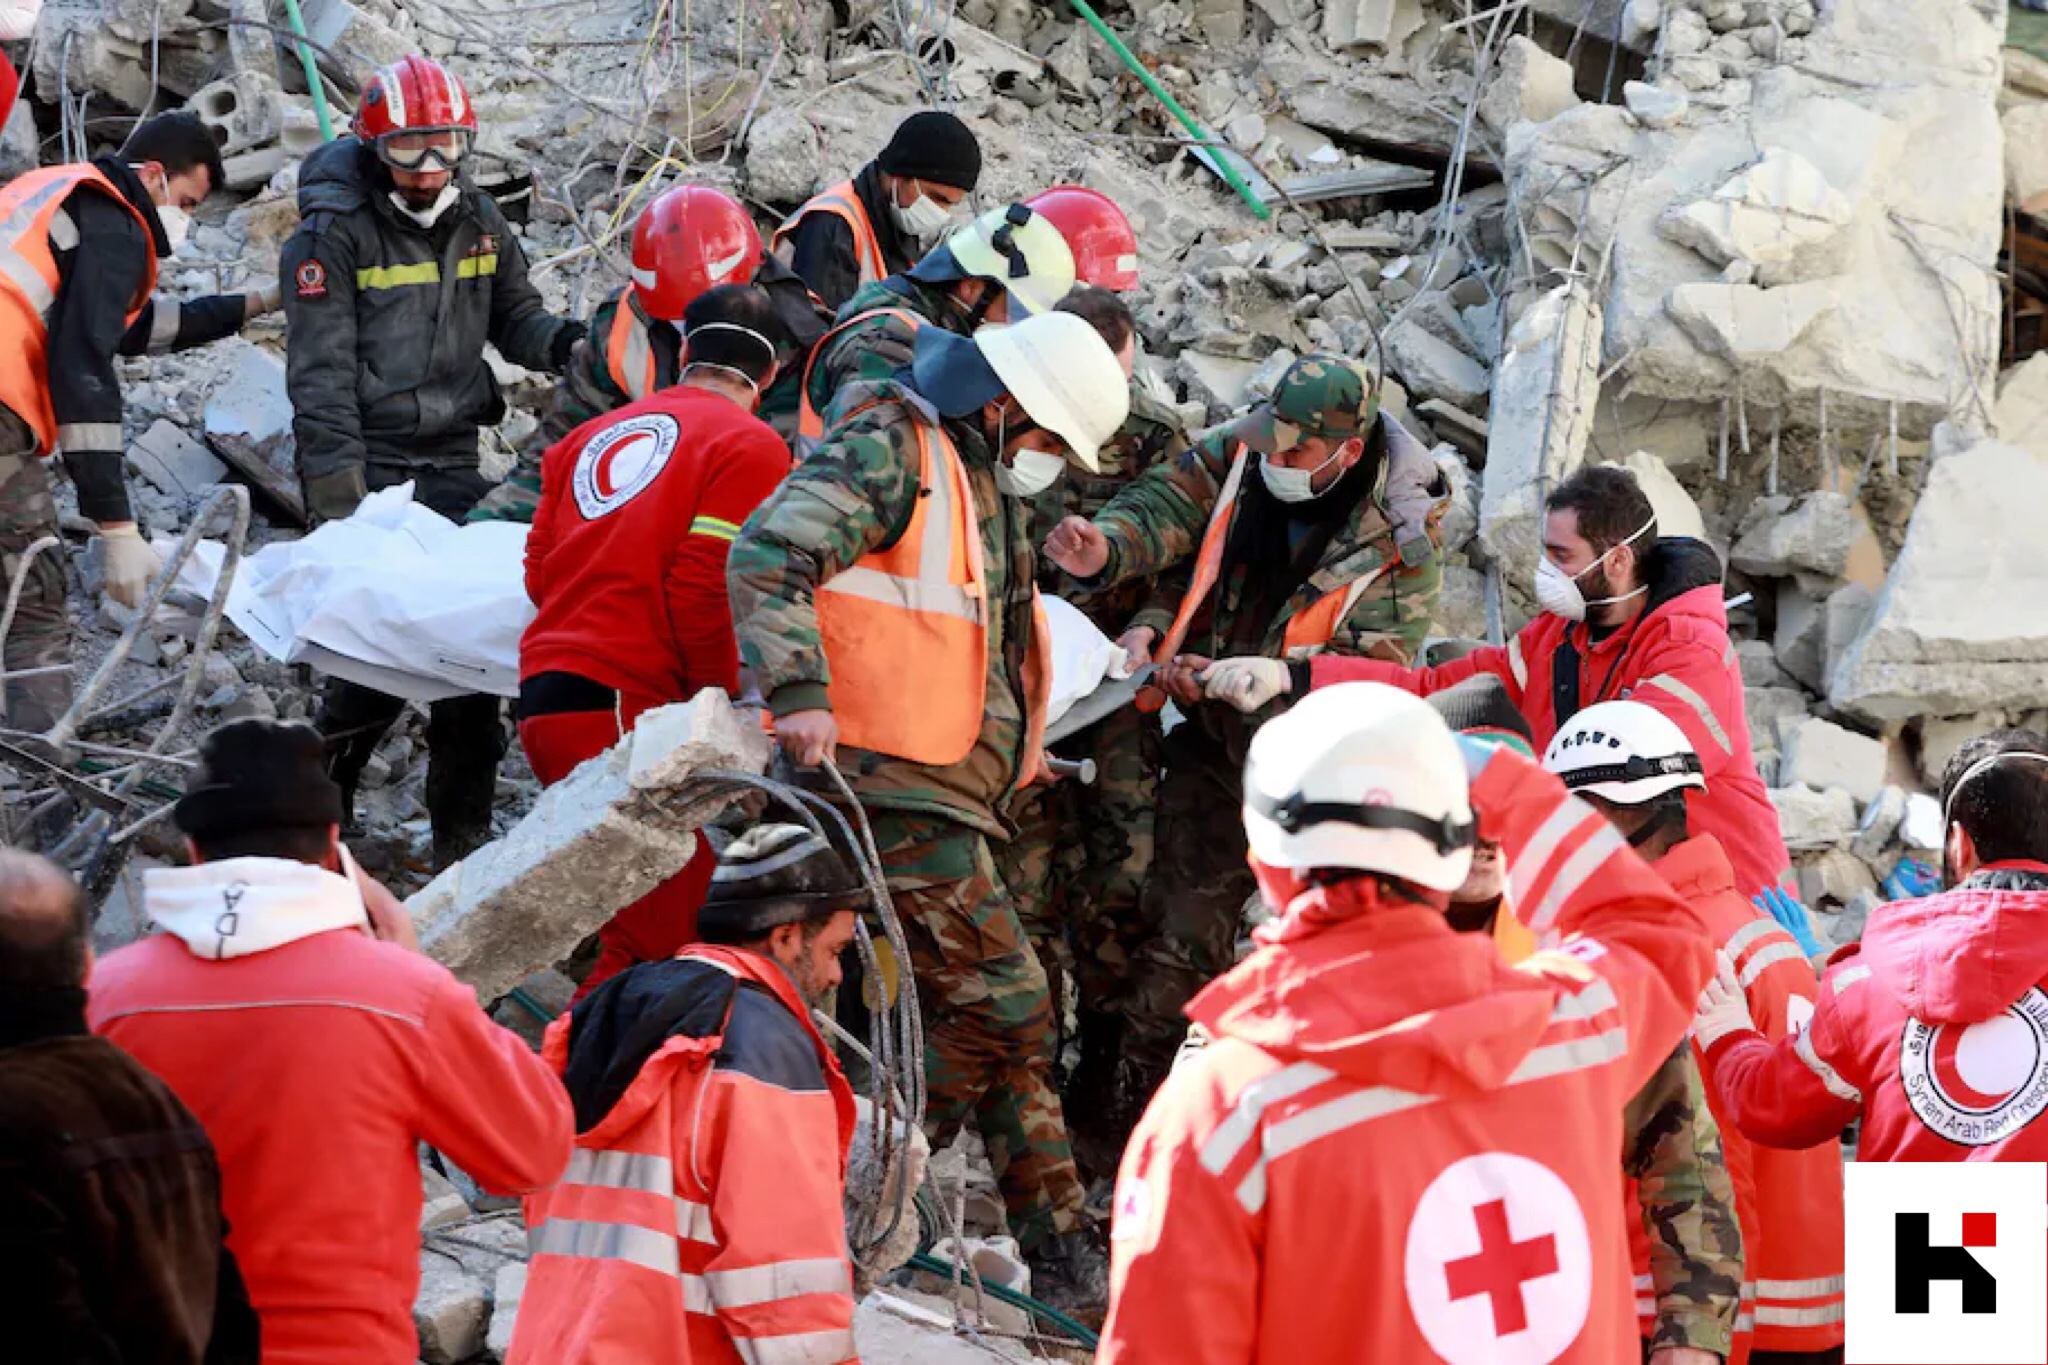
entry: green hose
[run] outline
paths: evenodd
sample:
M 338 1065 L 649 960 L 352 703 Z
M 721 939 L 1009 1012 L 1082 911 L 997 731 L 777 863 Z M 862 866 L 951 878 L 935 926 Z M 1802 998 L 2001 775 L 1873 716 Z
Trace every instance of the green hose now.
M 1208 153 L 1218 174 L 1239 194 L 1259 220 L 1270 218 L 1270 209 L 1227 160 L 1216 139 L 1193 118 L 1143 65 L 1085 0 L 1070 0 L 1073 10 L 1093 28 L 1119 59 L 1146 87 Z
M 1091 1351 L 1099 1346 L 1099 1336 L 1067 1316 L 1035 1299 L 999 1285 L 983 1281 L 981 1286 L 991 1297 L 1032 1314 L 1079 1342 Z M 917 1252 L 909 1259 L 908 1266 L 952 1281 L 956 1269 L 950 1262 L 930 1252 Z M 960 1270 L 963 1281 L 967 1278 L 965 1270 Z
M 323 143 L 333 140 L 334 136 L 323 85 L 312 49 L 307 41 L 307 33 L 298 0 L 284 0 L 290 28 L 297 41 L 294 45 L 300 60 L 315 112 L 319 132 Z

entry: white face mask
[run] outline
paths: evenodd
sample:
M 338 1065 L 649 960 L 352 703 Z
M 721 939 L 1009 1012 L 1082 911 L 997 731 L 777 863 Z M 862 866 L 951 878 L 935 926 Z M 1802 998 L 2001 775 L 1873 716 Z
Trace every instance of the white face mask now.
M 1258 467 L 1261 478 L 1268 491 L 1279 501 L 1287 503 L 1302 503 L 1313 500 L 1320 495 L 1313 481 L 1340 460 L 1344 453 L 1341 445 L 1321 464 L 1311 470 L 1300 470 L 1274 465 L 1268 456 L 1261 455 Z
M 1060 477 L 1067 464 L 1063 457 L 1027 448 L 1016 452 L 1012 465 L 997 465 L 995 475 L 999 489 L 1006 494 L 1020 498 L 1032 498 L 1050 488 Z
M 438 220 L 459 198 L 459 191 L 452 177 L 431 207 L 423 211 L 417 211 L 410 207 L 402 195 L 395 191 L 391 192 L 390 199 L 400 213 L 423 228 L 432 228 Z
M 168 255 L 176 255 L 188 238 L 190 229 L 190 218 L 184 211 L 176 207 L 164 206 L 157 209 L 157 217 L 169 247 Z
M 1539 559 L 1534 586 L 1538 604 L 1545 611 L 1572 622 L 1584 621 L 1590 607 L 1615 604 L 1646 593 L 1647 585 L 1619 596 L 1587 601 L 1577 581 L 1603 563 L 1609 554 L 1622 546 L 1617 544 L 1575 575 L 1568 574 L 1546 556 Z M 1654 517 L 1620 544 L 1628 545 L 1647 533 L 1654 524 Z
M 925 194 L 920 182 L 913 181 L 919 188 L 918 196 L 907 206 L 897 205 L 892 198 L 890 205 L 891 217 L 900 231 L 915 240 L 924 241 L 933 239 L 944 233 L 954 224 L 953 212 Z

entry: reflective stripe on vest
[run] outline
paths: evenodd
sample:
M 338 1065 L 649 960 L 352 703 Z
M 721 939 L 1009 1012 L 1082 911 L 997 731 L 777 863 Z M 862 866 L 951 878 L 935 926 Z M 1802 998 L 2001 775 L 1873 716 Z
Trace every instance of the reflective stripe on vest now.
M 933 766 L 948 766 L 968 756 L 982 728 L 988 665 L 987 576 L 967 472 L 952 443 L 938 428 L 914 421 L 919 453 L 919 495 L 908 528 L 892 547 L 870 551 L 819 587 L 815 602 L 821 641 L 830 671 L 829 694 L 842 741 L 850 746 Z M 917 704 L 909 704 L 903 679 L 917 678 Z
M 926 321 L 918 315 L 902 308 L 879 308 L 866 311 L 837 324 L 822 336 L 812 348 L 806 360 L 800 392 L 798 459 L 805 457 L 824 436 L 825 426 L 822 414 L 813 406 L 810 396 L 810 386 L 815 366 L 834 337 L 854 326 L 881 317 L 892 318 L 903 323 L 914 334 Z
M 607 338 L 606 361 L 609 374 L 615 384 L 632 399 L 639 400 L 658 388 L 658 372 L 650 325 L 634 292 L 629 290 L 622 294 Z
M 771 249 L 785 265 L 790 263 L 795 248 L 786 241 L 804 218 L 814 213 L 830 214 L 846 224 L 851 234 L 861 284 L 866 285 L 886 277 L 890 273 L 871 219 L 852 182 L 848 180 L 835 185 L 813 197 L 781 224 L 771 236 Z
M 150 224 L 103 173 L 87 164 L 50 167 L 23 175 L 0 187 L 0 403 L 23 420 L 36 437 L 40 454 L 48 455 L 56 449 L 61 439 L 49 393 L 47 370 L 47 324 L 61 281 L 52 238 L 67 200 L 76 189 L 95 188 L 128 212 L 143 235 L 147 264 L 143 281 L 128 306 L 124 325 L 132 326 L 150 299 L 158 274 Z

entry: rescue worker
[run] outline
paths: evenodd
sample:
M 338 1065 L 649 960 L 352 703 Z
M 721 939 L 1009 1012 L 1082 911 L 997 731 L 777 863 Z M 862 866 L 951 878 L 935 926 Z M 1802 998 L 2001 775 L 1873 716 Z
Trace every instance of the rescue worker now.
M 1718 1125 L 1706 1101 L 1698 1068 L 1689 1049 L 1682 1042 L 1627 1104 L 1623 1125 L 1624 1206 L 1637 1212 L 1627 1223 L 1634 1265 L 1635 1312 L 1648 1365 L 1712 1365 L 1734 1356 L 1739 1315 L 1746 1311 L 1744 1238 L 1737 1217 L 1736 1193 Z M 1512 910 L 1502 912 L 1509 885 L 1499 846 L 1482 836 L 1474 846 L 1471 869 L 1447 908 L 1447 920 L 1457 932 L 1490 935 L 1508 966 L 1517 965 L 1537 951 L 1536 937 Z M 1434 710 L 1461 736 L 1509 746 L 1532 761 L 1535 757 L 1527 726 L 1496 677 L 1483 674 L 1427 699 Z
M 1352 1361 L 1521 1360 L 1611 1365 L 1638 1355 L 1614 1166 L 1624 1105 L 1680 1041 L 1712 957 L 1699 920 L 1594 812 L 1510 748 L 1456 738 L 1428 705 L 1391 687 L 1354 684 L 1311 696 L 1252 737 L 1242 811 L 1255 872 L 1269 904 L 1285 907 L 1252 956 L 1195 998 L 1188 1013 L 1214 1040 L 1174 1070 L 1144 1116 L 1118 1177 L 1112 1238 L 1114 1294 L 1098 1360 L 1186 1365 L 1347 1365 Z M 1510 969 L 1485 937 L 1454 933 L 1444 916 L 1449 894 L 1465 880 L 1478 831 L 1499 844 L 1534 926 L 1562 942 Z
M 903 919 L 927 1030 L 928 1128 L 937 1151 L 971 1118 L 980 1131 L 1039 1297 L 1080 1306 L 1103 1301 L 1107 1267 L 1083 1226 L 1082 1197 L 1051 1072 L 1052 1008 L 1045 975 L 996 871 L 989 844 L 1012 836 L 1000 806 L 1038 773 L 1050 671 L 1025 499 L 1064 458 L 1088 468 L 1127 415 L 1128 381 L 1114 353 L 1086 320 L 1058 311 L 964 339 L 937 327 L 920 332 L 912 365 L 871 393 L 748 521 L 730 555 L 729 582 L 741 653 L 767 701 L 783 751 L 806 766 L 839 756 L 872 827 L 897 914 Z
M 952 235 L 909 270 L 862 287 L 840 310 L 834 327 L 815 345 L 803 376 L 797 454 L 804 457 L 844 411 L 843 399 L 857 382 L 885 381 L 909 362 L 917 330 L 931 324 L 965 337 L 984 324 L 1007 323 L 1049 311 L 1071 290 L 1077 278 L 1072 251 L 1051 222 L 1023 204 L 1013 204 L 990 211 Z
M 1117 1131 L 1124 1132 L 1168 1068 L 1182 1033 L 1182 1008 L 1198 989 L 1230 966 L 1243 906 L 1254 890 L 1237 810 L 1241 770 L 1254 723 L 1222 706 L 1202 705 L 1197 675 L 1214 657 L 1260 653 L 1283 657 L 1324 650 L 1404 661 L 1422 644 L 1441 584 L 1438 522 L 1449 493 L 1426 450 L 1399 422 L 1379 410 L 1376 383 L 1357 362 L 1314 353 L 1293 363 L 1266 402 L 1208 435 L 1177 461 L 1156 468 L 1116 496 L 1092 521 L 1069 517 L 1046 541 L 1048 557 L 1096 591 L 1142 575 L 1161 574 L 1159 588 L 1130 624 L 1188 718 L 1164 737 L 1155 829 L 1156 857 L 1145 882 L 1142 919 L 1150 931 L 1139 951 L 1124 1013 Z
M 531 523 L 540 495 L 544 453 L 582 424 L 674 384 L 681 369 L 681 321 L 688 306 L 705 291 L 727 284 L 756 283 L 773 299 L 787 336 L 778 358 L 778 374 L 755 411 L 792 445 L 804 359 L 831 320 L 788 267 L 763 254 L 758 232 L 748 211 L 726 193 L 705 185 L 679 185 L 661 194 L 636 220 L 631 242 L 632 280 L 599 304 L 554 391 L 533 437 L 523 447 L 512 471 L 467 514 L 468 521 L 508 520 Z
M 194 865 L 150 870 L 142 906 L 156 932 L 99 960 L 88 983 L 91 1027 L 167 1082 L 200 1121 L 218 1151 L 229 1242 L 260 1320 L 267 1365 L 400 1365 L 419 1356 L 412 1310 L 420 1285 L 421 1143 L 435 1147 L 491 1195 L 520 1195 L 552 1185 L 570 1160 L 571 1111 L 559 1082 L 520 1037 L 491 1022 L 470 988 L 422 953 L 404 905 L 359 870 L 339 841 L 340 789 L 325 773 L 323 743 L 310 726 L 255 719 L 232 722 L 207 735 L 173 816 Z
M 1624 701 L 1595 704 L 1578 713 L 1552 738 L 1544 765 L 1603 814 L 1705 920 L 1712 940 L 1733 965 L 1748 1009 L 1773 1040 L 1787 1038 L 1812 1017 L 1817 984 L 1803 949 L 1782 927 L 1736 891 L 1726 854 L 1712 834 L 1692 834 L 1687 805 L 1708 789 L 1698 757 L 1677 725 L 1647 703 Z M 1720 1127 L 1746 1253 L 1742 1316 L 1730 1362 L 1836 1352 L 1843 1345 L 1843 1194 L 1840 1143 L 1831 1139 L 1797 1152 L 1753 1144 L 1734 1127 L 1722 1105 L 1708 1096 Z
M 701 295 L 685 310 L 678 382 L 579 428 L 547 454 L 541 500 L 525 549 L 526 589 L 537 611 L 520 640 L 519 736 L 537 777 L 550 786 L 624 737 L 642 712 L 716 688 L 739 695 L 738 658 L 726 588 L 727 552 L 741 525 L 790 471 L 787 449 L 752 410 L 773 378 L 782 335 L 774 305 L 757 287 L 726 284 Z M 678 875 L 617 915 L 598 933 L 603 950 L 579 991 L 578 999 L 635 962 L 666 960 L 689 940 L 715 857 L 703 843 Z
M 2024 729 L 1990 731 L 1965 743 L 1947 763 L 1941 784 L 1946 892 L 1875 907 L 1859 944 L 1836 950 L 1821 983 L 1811 1023 L 1795 1035 L 1775 1040 L 1756 1028 L 1734 964 L 1724 959 L 1701 1001 L 1694 1037 L 1704 1051 L 1710 1092 L 1725 1108 L 1731 1125 L 1758 1143 L 1791 1148 L 1827 1143 L 1860 1116 L 1859 1162 L 2040 1161 L 2048 1158 L 2048 1091 L 2034 1082 L 2040 1066 L 2032 1024 L 2048 1012 L 2048 737 Z M 1968 1080 L 1957 1064 L 1962 1054 L 1972 1055 Z M 2008 1015 L 2027 1026 L 2007 1028 Z
M 808 1014 L 840 981 L 839 955 L 852 941 L 865 887 L 827 838 L 799 826 L 770 823 L 740 834 L 722 854 L 698 923 L 702 938 L 666 961 L 636 964 L 549 1027 L 542 1054 L 566 1082 L 576 1115 L 576 1148 L 563 1181 L 525 1204 L 532 1255 L 508 1365 L 660 1365 L 679 1360 L 717 1365 L 855 1365 L 853 1281 L 844 1222 L 845 1170 L 856 1121 L 852 1090 Z
M 317 521 L 348 517 L 367 493 L 411 481 L 416 502 L 459 522 L 490 487 L 479 469 L 479 427 L 500 420 L 506 408 L 483 355 L 486 342 L 529 369 L 560 373 L 584 331 L 582 324 L 550 315 L 529 277 L 522 249 L 496 204 L 459 173 L 476 135 L 476 114 L 461 80 L 436 62 L 410 55 L 376 73 L 364 87 L 349 136 L 324 145 L 304 161 L 298 189 L 301 224 L 282 252 L 289 334 L 288 376 L 300 473 L 308 509 Z M 430 758 L 425 800 L 433 829 L 435 866 L 445 866 L 488 840 L 497 767 L 506 741 L 497 698 L 466 694 L 431 704 L 426 737 Z M 351 819 L 361 774 L 405 703 L 398 698 L 335 678 L 326 687 L 317 723 L 332 745 L 332 769 Z
M 136 524 L 124 480 L 123 406 L 116 357 L 189 348 L 227 336 L 279 304 L 274 283 L 248 293 L 184 300 L 154 295 L 159 259 L 171 256 L 185 236 L 187 212 L 225 182 L 221 158 L 211 133 L 195 114 L 181 110 L 141 122 L 119 152 L 84 163 L 35 169 L 0 186 L 0 472 L 0 549 L 11 581 L 28 546 L 59 531 L 48 459 L 61 449 L 83 516 L 97 525 L 104 552 L 104 590 L 124 606 L 137 607 L 162 562 Z M 33 559 L 5 645 L 4 666 L 9 673 L 69 665 L 72 631 L 61 551 Z M 64 670 L 6 680 L 6 725 L 17 730 L 46 732 L 71 706 L 72 676 Z
M 983 154 L 972 131 L 951 112 L 925 110 L 905 118 L 877 157 L 852 177 L 815 195 L 779 226 L 772 237 L 773 256 L 786 265 L 833 311 L 839 310 L 860 288 L 906 271 L 935 242 L 957 226 L 960 213 L 979 182 Z
M 1212 668 L 1204 683 L 1208 693 L 1250 710 L 1334 681 L 1380 680 L 1427 695 L 1486 671 L 1502 678 L 1540 745 L 1546 745 L 1581 706 L 1628 697 L 1652 705 L 1679 725 L 1703 762 L 1708 791 L 1694 806 L 1695 827 L 1718 838 L 1735 868 L 1737 889 L 1748 898 L 1789 878 L 1789 864 L 1775 812 L 1752 758 L 1740 671 L 1727 630 L 1720 561 L 1705 543 L 1684 537 L 1659 538 L 1654 510 L 1629 470 L 1587 465 L 1550 492 L 1534 592 L 1544 610 L 1504 647 L 1483 648 L 1444 666 L 1414 669 L 1373 659 L 1226 660 Z

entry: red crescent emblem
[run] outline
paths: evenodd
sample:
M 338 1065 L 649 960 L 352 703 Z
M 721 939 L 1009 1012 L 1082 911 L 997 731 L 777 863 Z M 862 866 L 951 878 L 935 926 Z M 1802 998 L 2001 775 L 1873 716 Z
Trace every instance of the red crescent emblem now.
M 612 466 L 621 454 L 637 446 L 654 440 L 650 433 L 635 433 L 616 443 L 602 453 L 595 462 L 592 471 L 592 483 L 601 498 L 608 500 L 617 495 L 618 489 L 612 478 Z
M 1991 1094 L 1978 1090 L 1966 1081 L 1958 1061 L 1957 1054 L 1969 1029 L 1952 1025 L 1939 1030 L 1936 1038 L 1931 1064 L 1934 1078 L 1953 1103 L 1972 1109 L 1990 1109 L 2004 1102 L 2011 1092 Z

